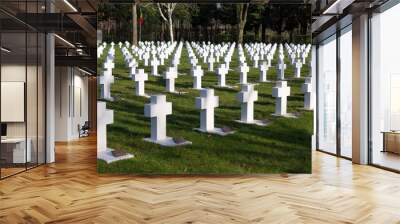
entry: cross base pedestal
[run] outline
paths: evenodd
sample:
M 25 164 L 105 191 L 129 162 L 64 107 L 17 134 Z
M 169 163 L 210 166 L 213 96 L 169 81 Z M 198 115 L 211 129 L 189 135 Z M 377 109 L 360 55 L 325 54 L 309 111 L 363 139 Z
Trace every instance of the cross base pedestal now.
M 270 115 L 278 117 L 295 118 L 299 118 L 298 117 L 297 115 L 293 113 L 279 114 L 274 113 Z
M 270 122 L 261 120 L 244 121 L 241 120 L 235 120 L 235 122 L 247 124 L 253 124 L 259 126 L 266 126 L 270 124 Z
M 312 111 L 315 109 L 311 108 L 303 107 L 304 108 L 299 108 L 300 110 L 305 111 Z
M 218 88 L 222 88 L 233 89 L 238 87 L 238 86 L 224 85 L 225 86 L 216 85 L 213 87 Z
M 101 99 L 113 102 L 114 101 L 114 97 L 101 97 Z
M 167 92 L 167 93 L 181 95 L 187 94 L 188 92 L 176 90 L 175 90 L 171 92 Z
M 222 129 L 223 128 L 215 128 L 211 130 L 206 130 L 199 128 L 195 128 L 192 130 L 198 131 L 204 133 L 216 134 L 217 135 L 224 136 L 235 133 L 235 131 L 224 132 Z
M 150 95 L 149 95 L 146 93 L 142 95 L 135 95 L 138 96 L 146 98 L 150 98 L 152 96 Z
M 167 137 L 164 139 L 156 141 L 150 138 L 145 138 L 142 140 L 149 142 L 157 144 L 168 147 L 173 147 L 185 145 L 190 145 L 193 143 L 189 141 L 185 141 L 181 143 L 175 143 L 175 142 L 172 137 Z
M 129 153 L 123 156 L 118 157 L 114 157 L 112 154 L 113 149 L 106 148 L 108 149 L 105 151 L 99 152 L 101 153 L 97 155 L 97 158 L 104 161 L 108 164 L 110 164 L 110 163 L 122 160 L 131 159 L 129 158 L 134 158 L 134 155 Z

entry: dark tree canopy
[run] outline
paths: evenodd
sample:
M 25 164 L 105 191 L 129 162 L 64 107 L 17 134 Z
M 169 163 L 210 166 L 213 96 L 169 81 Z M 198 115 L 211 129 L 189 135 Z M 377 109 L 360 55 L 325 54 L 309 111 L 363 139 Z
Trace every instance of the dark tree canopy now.
M 250 4 L 248 10 L 246 23 L 244 27 L 243 40 L 245 42 L 249 41 L 306 42 L 310 41 L 311 10 L 309 5 L 302 4 L 298 5 L 260 4 Z M 233 4 L 187 4 L 179 3 L 174 11 L 173 18 L 173 29 L 175 40 L 204 41 L 220 42 L 221 41 L 237 41 L 238 17 L 237 5 Z M 99 28 L 103 30 L 104 41 L 119 41 L 132 40 L 132 7 L 125 5 L 101 4 L 99 8 Z M 144 23 L 140 29 L 138 40 L 169 40 L 168 29 L 168 25 L 161 17 L 158 11 L 156 4 L 148 3 L 142 3 L 137 5 L 137 16 L 142 15 Z

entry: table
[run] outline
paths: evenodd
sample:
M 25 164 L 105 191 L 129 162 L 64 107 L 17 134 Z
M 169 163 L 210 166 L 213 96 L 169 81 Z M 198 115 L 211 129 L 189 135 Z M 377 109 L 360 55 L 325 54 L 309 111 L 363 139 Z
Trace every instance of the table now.
M 398 154 L 400 154 L 400 131 L 385 131 L 387 132 L 382 132 L 383 134 L 383 152 L 390 152 Z
M 31 156 L 32 158 L 31 151 L 31 139 L 19 138 L 4 138 L 6 139 L 1 139 L 2 155 L 4 159 L 3 154 L 8 154 L 5 152 L 11 152 L 12 156 L 8 157 L 10 158 L 5 158 L 7 162 L 14 163 L 22 163 L 31 162 Z M 26 148 L 25 152 L 25 147 L 26 143 L 28 143 Z

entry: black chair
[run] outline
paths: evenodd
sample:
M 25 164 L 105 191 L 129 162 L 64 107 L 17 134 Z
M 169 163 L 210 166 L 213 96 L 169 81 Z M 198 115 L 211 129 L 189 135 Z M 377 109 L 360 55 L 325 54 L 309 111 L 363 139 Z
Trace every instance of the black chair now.
M 79 132 L 79 138 L 84 137 L 88 137 L 89 135 L 90 125 L 89 121 L 85 121 L 84 125 L 81 128 L 79 124 L 78 126 Z

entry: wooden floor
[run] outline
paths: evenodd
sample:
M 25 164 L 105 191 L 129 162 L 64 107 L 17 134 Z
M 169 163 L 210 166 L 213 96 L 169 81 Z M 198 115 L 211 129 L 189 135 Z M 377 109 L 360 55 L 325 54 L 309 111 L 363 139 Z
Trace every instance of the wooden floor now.
M 231 177 L 145 177 L 123 176 L 99 176 L 96 172 L 96 147 L 94 138 L 88 138 L 79 142 L 57 145 L 57 163 L 40 167 L 10 178 L 0 181 L 0 223 L 165 223 L 341 223 L 400 223 L 400 175 L 372 167 L 353 165 L 348 161 L 317 152 L 313 153 L 313 175 L 274 175 Z

